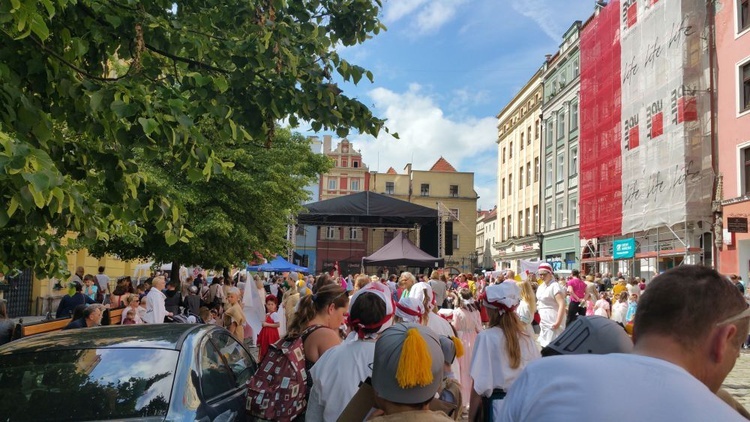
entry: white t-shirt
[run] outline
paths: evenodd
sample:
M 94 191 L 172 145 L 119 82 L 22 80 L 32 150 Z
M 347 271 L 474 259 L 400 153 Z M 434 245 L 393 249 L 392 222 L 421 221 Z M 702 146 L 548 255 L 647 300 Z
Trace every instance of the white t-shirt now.
M 453 337 L 455 334 L 451 324 L 439 315 L 431 312 L 428 318 L 427 327 L 439 336 Z M 455 379 L 460 380 L 461 378 L 459 359 L 455 359 L 451 366 L 451 370 L 453 373 Z
M 722 401 L 703 384 L 682 368 L 664 360 L 635 354 L 611 354 L 607 355 L 576 355 L 547 357 L 531 363 L 512 386 L 506 398 L 499 421 L 556 421 L 597 422 L 610 420 L 627 421 L 678 421 L 682 422 L 729 421 L 746 421 L 742 416 Z M 627 399 L 613 399 L 612 386 L 627 395 Z M 615 377 L 603 376 L 602 369 Z
M 519 343 L 521 351 L 521 362 L 518 368 L 510 368 L 506 350 L 506 340 L 504 332 L 498 327 L 492 327 L 478 333 L 474 347 L 470 371 L 474 389 L 480 396 L 489 397 L 494 389 L 502 389 L 507 391 L 529 363 L 541 357 L 533 336 L 519 336 Z M 504 401 L 494 401 L 493 406 L 495 415 L 499 414 Z
M 424 298 L 426 293 L 432 295 L 433 292 L 431 287 L 428 283 L 420 281 L 416 283 L 410 288 L 409 293 L 409 297 L 418 299 L 422 303 L 424 303 Z M 430 296 L 430 303 L 434 299 Z
M 371 365 L 374 359 L 375 341 L 367 340 L 356 340 L 345 342 L 326 351 L 309 371 L 314 381 L 305 417 L 307 421 L 336 421 L 358 389 L 360 383 L 372 375 Z
M 144 322 L 153 324 L 154 323 L 164 323 L 164 319 L 167 315 L 167 312 L 165 308 L 165 294 L 160 291 L 156 288 L 152 287 L 147 295 L 146 312 Z
M 97 274 L 96 277 L 98 284 L 102 292 L 105 293 L 108 291 L 109 287 L 109 282 L 110 278 L 105 274 L 101 273 L 102 274 Z

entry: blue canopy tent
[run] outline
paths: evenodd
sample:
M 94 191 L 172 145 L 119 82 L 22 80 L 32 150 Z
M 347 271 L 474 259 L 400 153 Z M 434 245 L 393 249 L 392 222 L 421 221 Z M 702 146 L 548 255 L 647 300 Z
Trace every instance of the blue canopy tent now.
M 309 269 L 289 262 L 282 257 L 278 256 L 271 261 L 267 263 L 255 266 L 248 266 L 246 270 L 251 271 L 274 272 L 288 272 L 292 271 L 301 272 L 309 272 Z

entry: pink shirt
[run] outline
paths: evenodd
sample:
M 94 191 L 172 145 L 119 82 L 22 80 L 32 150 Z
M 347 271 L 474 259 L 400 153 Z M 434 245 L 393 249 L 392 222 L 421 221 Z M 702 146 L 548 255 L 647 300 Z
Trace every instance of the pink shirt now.
M 573 302 L 579 302 L 578 298 L 579 299 L 583 299 L 585 295 L 586 285 L 583 281 L 576 277 L 572 277 L 567 283 L 568 287 L 572 288 L 573 292 L 578 299 L 575 297 L 571 296 L 570 300 Z

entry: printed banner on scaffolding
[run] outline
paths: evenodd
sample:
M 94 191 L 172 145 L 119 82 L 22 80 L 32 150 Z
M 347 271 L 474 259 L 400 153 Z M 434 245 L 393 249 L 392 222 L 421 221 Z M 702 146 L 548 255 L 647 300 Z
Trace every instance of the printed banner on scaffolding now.
M 642 231 L 661 226 L 709 217 L 713 181 L 709 130 L 709 59 L 705 23 L 705 4 L 697 0 L 624 0 L 610 3 L 584 30 L 581 37 L 582 72 L 581 77 L 581 149 L 584 154 L 606 145 L 610 149 L 607 154 L 582 156 L 581 237 L 589 238 Z M 600 64 L 606 69 L 616 73 L 618 79 L 593 92 L 586 92 L 586 86 L 601 86 L 602 68 L 586 71 L 591 64 Z M 608 43 L 618 45 L 619 55 L 601 56 Z M 603 202 L 608 213 L 599 211 Z M 600 118 L 609 111 L 605 122 Z

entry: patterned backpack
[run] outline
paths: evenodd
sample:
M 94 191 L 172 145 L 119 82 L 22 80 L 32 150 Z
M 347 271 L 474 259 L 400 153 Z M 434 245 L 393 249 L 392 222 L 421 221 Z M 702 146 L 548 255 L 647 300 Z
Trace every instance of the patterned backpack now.
M 322 326 L 314 325 L 304 330 L 301 335 L 295 338 L 283 338 L 271 345 L 258 367 L 257 371 L 247 383 L 248 391 L 246 406 L 247 415 L 269 421 L 291 421 L 306 410 L 307 382 L 307 372 L 305 368 L 304 342 L 308 335 Z

